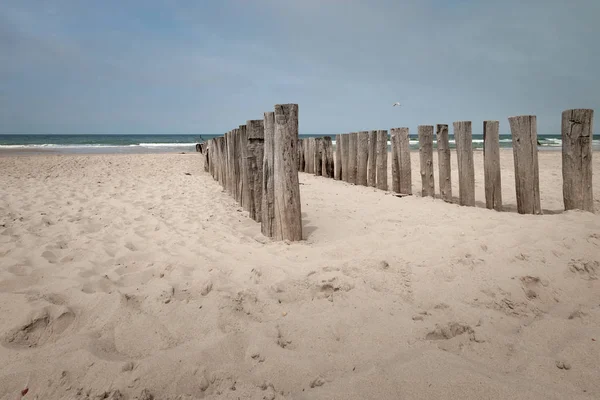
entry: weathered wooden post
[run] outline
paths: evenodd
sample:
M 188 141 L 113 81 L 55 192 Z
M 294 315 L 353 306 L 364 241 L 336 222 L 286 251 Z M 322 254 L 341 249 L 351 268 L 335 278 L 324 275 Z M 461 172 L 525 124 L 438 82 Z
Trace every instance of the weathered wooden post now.
M 248 207 L 250 218 L 260 223 L 261 218 L 262 196 L 262 170 L 264 154 L 264 120 L 248 120 L 246 125 L 247 127 L 247 146 L 248 182 L 251 202 Z
M 377 160 L 376 164 L 377 168 L 376 181 L 377 188 L 381 190 L 388 190 L 387 175 L 387 143 L 388 139 L 387 130 L 377 130 Z
M 303 144 L 304 140 L 302 139 L 298 139 L 298 171 L 303 173 L 304 169 L 305 160 L 304 157 L 304 148 Z
M 437 146 L 439 170 L 439 182 L 441 199 L 447 202 L 452 202 L 451 166 L 451 155 L 449 143 L 448 126 L 447 124 L 436 124 L 436 130 Z
M 593 129 L 593 109 L 572 109 L 563 111 L 562 116 L 562 159 L 563 193 L 564 204 L 565 210 L 579 209 L 585 211 L 594 212 L 594 205 L 592 185 L 592 151 Z
M 486 208 L 498 211 L 502 211 L 501 169 L 500 164 L 499 133 L 499 121 L 483 121 L 484 159 L 484 177 L 486 204 Z
M 390 132 L 391 150 L 392 177 L 392 191 L 396 193 L 401 193 L 400 188 L 400 168 L 399 145 L 399 134 L 397 128 L 391 128 Z
M 330 136 L 326 136 L 321 139 L 322 153 L 322 176 L 329 178 L 334 178 L 334 164 L 333 155 L 332 140 Z
M 366 131 L 360 131 L 357 136 L 357 169 L 356 184 L 359 185 L 367 186 L 367 180 L 368 158 L 368 147 L 369 133 Z
M 204 159 L 204 170 L 205 172 L 209 172 L 209 168 L 210 164 L 209 158 L 208 143 L 210 142 L 204 142 L 203 145 L 202 152 Z
M 227 176 L 226 178 L 227 173 L 226 168 L 226 144 L 224 136 L 220 137 L 220 169 L 221 171 L 220 182 L 223 188 L 223 190 L 226 190 Z
M 377 158 L 376 156 L 377 152 L 377 131 L 371 130 L 368 134 L 368 162 L 367 181 L 367 185 L 371 187 L 376 187 L 376 176 L 377 166 L 376 162 Z
M 226 151 L 225 149 L 226 157 L 226 174 L 227 176 L 226 191 L 228 195 L 233 196 L 232 189 L 233 174 L 231 166 L 232 162 L 232 140 L 230 131 L 224 134 L 226 145 Z
M 349 134 L 349 151 L 348 155 L 349 155 L 348 167 L 349 173 L 348 178 L 349 176 L 349 183 L 356 184 L 357 171 L 358 139 L 358 132 L 353 132 Z
M 342 163 L 341 140 L 341 136 L 342 135 L 338 134 L 336 135 L 335 154 L 334 179 L 337 180 L 341 180 L 342 178 Z
M 398 149 L 397 150 L 399 165 L 399 189 L 402 194 L 412 195 L 412 172 L 410 148 L 409 128 L 405 127 L 399 127 L 401 128 L 396 128 Z
M 262 190 L 261 225 L 261 231 L 264 236 L 269 237 L 274 237 L 274 220 L 275 216 L 274 193 L 274 112 L 264 112 L 264 146 Z M 303 145 L 306 145 L 306 141 L 304 141 Z
M 420 160 L 420 172 L 422 184 L 422 195 L 423 197 L 427 196 L 434 197 L 435 195 L 434 173 L 433 160 L 433 133 L 434 127 L 431 125 L 419 125 L 418 128 L 419 148 Z
M 243 207 L 244 188 L 243 181 L 243 173 L 244 169 L 242 160 L 245 154 L 245 150 L 243 150 L 243 145 L 246 141 L 246 132 L 245 127 L 239 126 L 235 131 L 236 153 L 235 152 L 236 162 L 235 168 L 236 180 L 236 200 L 239 205 Z
M 322 174 L 322 161 L 323 155 L 322 138 L 314 138 L 314 175 L 317 176 L 321 176 Z
M 277 104 L 275 108 L 274 168 L 275 217 L 275 225 L 274 237 L 278 240 L 284 240 L 297 241 L 302 240 L 302 226 L 300 193 L 296 157 L 296 149 L 298 134 L 298 104 Z
M 308 167 L 306 172 L 309 173 L 313 173 L 314 175 L 315 169 L 315 159 L 314 161 L 316 147 L 316 143 L 315 138 L 308 138 L 308 153 L 305 155 L 307 162 Z
M 459 177 L 459 204 L 466 206 L 475 206 L 475 189 L 474 168 L 472 142 L 472 126 L 471 121 L 458 121 L 453 123 L 456 146 Z
M 308 172 L 309 162 L 308 158 L 309 150 L 309 139 L 305 137 L 302 141 L 302 145 L 303 147 L 302 151 L 304 159 L 303 167 L 302 172 Z
M 537 123 L 536 116 L 530 115 L 525 115 L 521 116 L 508 117 L 511 131 L 513 150 L 515 169 L 514 169 L 516 185 L 517 209 L 519 214 L 542 214 L 539 190 L 539 172 L 537 142 Z
M 342 178 L 344 182 L 349 182 L 349 157 L 350 159 L 349 152 L 349 134 L 342 134 L 340 140 L 341 138 L 341 156 L 342 174 Z

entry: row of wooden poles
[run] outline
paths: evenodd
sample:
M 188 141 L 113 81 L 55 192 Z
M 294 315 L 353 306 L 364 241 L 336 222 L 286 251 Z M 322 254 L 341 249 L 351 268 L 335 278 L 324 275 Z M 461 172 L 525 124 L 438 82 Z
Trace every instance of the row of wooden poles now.
M 301 207 L 297 164 L 296 160 L 298 137 L 298 104 L 279 104 L 274 106 L 274 112 L 265 112 L 262 120 L 250 120 L 222 136 L 201 144 L 197 148 L 205 157 L 204 167 L 223 187 L 225 191 L 237 201 L 253 220 L 260 222 L 263 235 L 279 240 L 297 241 L 302 239 Z
M 297 162 L 298 170 L 355 184 L 388 190 L 387 149 L 388 134 L 386 130 L 378 130 L 336 135 L 335 158 L 331 137 L 299 139 Z M 594 212 L 592 181 L 593 109 L 573 109 L 562 112 L 562 144 L 563 197 L 565 210 L 577 209 Z M 541 214 L 537 141 L 537 116 L 523 115 L 508 118 L 511 131 L 518 214 Z M 499 146 L 499 121 L 483 121 L 484 149 L 484 172 L 486 208 L 502 211 L 501 172 Z M 475 206 L 475 181 L 471 121 L 453 122 L 459 182 L 459 205 Z M 391 128 L 392 191 L 404 195 L 412 195 L 412 179 L 410 155 L 409 128 Z M 435 196 L 433 153 L 434 125 L 419 125 L 418 132 L 422 196 Z M 440 197 L 445 201 L 452 202 L 451 168 L 448 124 L 438 124 L 435 128 L 437 143 Z

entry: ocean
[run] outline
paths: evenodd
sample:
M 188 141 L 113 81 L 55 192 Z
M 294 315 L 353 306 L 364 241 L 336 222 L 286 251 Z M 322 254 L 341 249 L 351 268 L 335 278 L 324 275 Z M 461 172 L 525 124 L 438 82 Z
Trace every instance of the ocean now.
M 64 135 L 60 134 L 44 135 L 27 135 L 5 134 L 0 136 L 0 150 L 16 150 L 28 152 L 83 153 L 165 153 L 194 152 L 196 143 L 209 140 L 220 135 L 179 134 L 165 135 L 130 135 L 122 134 L 100 135 L 93 134 L 77 135 Z M 562 145 L 561 136 L 556 134 L 538 135 L 539 150 L 560 150 Z M 512 148 L 512 142 L 511 135 L 504 134 L 500 136 L 500 148 Z M 483 149 L 483 136 L 479 134 L 473 134 L 473 149 Z M 410 145 L 412 149 L 418 149 L 418 139 L 416 135 L 410 135 Z M 600 150 L 600 136 L 595 134 L 593 142 L 593 150 Z M 317 137 L 327 136 L 327 134 L 300 134 L 300 138 Z M 450 133 L 449 137 L 451 149 L 455 146 L 454 136 Z M 335 145 L 335 134 L 331 134 L 332 139 Z M 388 148 L 390 144 L 388 140 Z

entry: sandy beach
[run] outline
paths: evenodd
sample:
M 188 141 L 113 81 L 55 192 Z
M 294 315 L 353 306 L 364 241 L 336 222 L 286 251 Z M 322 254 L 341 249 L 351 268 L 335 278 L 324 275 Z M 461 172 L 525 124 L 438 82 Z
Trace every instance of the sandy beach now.
M 503 196 L 506 212 L 485 210 L 482 151 L 474 152 L 477 207 L 463 207 L 420 196 L 419 155 L 412 153 L 413 196 L 399 198 L 387 192 L 300 173 L 304 241 L 297 243 L 271 242 L 204 170 L 201 154 L 29 155 L 1 155 L 0 167 L 0 400 L 16 400 L 27 387 L 26 399 L 460 399 L 599 399 L 600 391 L 600 156 L 594 155 L 595 214 L 562 210 L 561 152 L 539 152 L 541 201 L 544 215 L 517 215 L 512 150 L 501 150 Z M 453 195 L 458 196 L 456 154 L 453 150 Z M 437 157 L 433 160 L 438 194 Z

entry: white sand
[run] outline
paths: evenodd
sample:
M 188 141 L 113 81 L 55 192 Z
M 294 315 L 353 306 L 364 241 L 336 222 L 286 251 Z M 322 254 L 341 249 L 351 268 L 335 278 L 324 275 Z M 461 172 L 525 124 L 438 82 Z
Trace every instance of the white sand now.
M 580 212 L 555 213 L 563 209 L 560 151 L 539 154 L 543 217 L 463 207 L 417 196 L 400 199 L 380 191 L 301 173 L 301 193 L 306 241 L 294 244 L 272 243 L 260 236 L 260 225 L 249 220 L 203 169 L 200 154 L 57 156 L 0 156 L 0 399 L 18 399 L 24 386 L 30 389 L 24 399 L 185 399 L 208 398 L 245 399 L 600 399 L 600 202 L 596 201 L 596 215 Z M 511 151 L 502 151 L 504 201 L 514 210 L 515 201 Z M 484 203 L 481 151 L 475 154 L 478 204 Z M 413 153 L 413 191 L 419 193 L 418 154 Z M 595 157 L 595 199 L 600 199 L 600 157 Z M 458 194 L 455 153 L 453 191 Z

